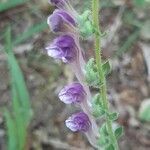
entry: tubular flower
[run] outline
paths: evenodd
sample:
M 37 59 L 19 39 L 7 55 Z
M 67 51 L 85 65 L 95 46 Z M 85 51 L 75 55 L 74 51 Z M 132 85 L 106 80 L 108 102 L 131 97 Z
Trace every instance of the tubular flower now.
M 81 103 L 85 98 L 86 94 L 84 90 L 82 85 L 79 83 L 73 83 L 73 84 L 66 86 L 60 91 L 59 95 L 58 95 L 60 100 L 67 104 L 77 103 Z
M 51 44 L 46 47 L 47 52 L 49 56 L 54 57 L 52 58 L 60 59 L 64 62 L 66 63 L 70 63 L 74 61 L 76 58 L 77 54 L 77 50 L 75 42 L 72 36 L 68 35 L 64 35 L 60 36 L 54 40 Z
M 75 21 L 72 17 L 72 16 L 69 15 L 66 11 L 57 9 L 53 12 L 53 14 L 48 17 L 47 22 L 47 23 L 52 31 L 55 32 L 63 32 L 69 30 L 68 28 L 71 27 L 72 27 L 72 28 L 76 26 L 76 22 Z
M 80 112 L 76 113 L 69 117 L 65 122 L 66 126 L 71 130 L 74 132 L 78 131 L 82 131 L 85 132 L 89 131 L 89 130 L 91 127 L 91 123 L 87 115 L 83 112 Z

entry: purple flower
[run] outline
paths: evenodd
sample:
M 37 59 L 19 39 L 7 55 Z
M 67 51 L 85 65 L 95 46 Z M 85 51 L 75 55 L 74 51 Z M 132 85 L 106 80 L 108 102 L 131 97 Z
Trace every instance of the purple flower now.
M 68 0 L 49 0 L 50 4 L 57 6 L 57 7 L 61 5 L 65 5 L 63 4 Z
M 60 100 L 67 104 L 75 103 L 79 103 L 83 101 L 85 98 L 86 94 L 84 90 L 82 85 L 79 83 L 73 83 L 73 84 L 66 86 L 60 91 L 59 95 L 58 95 Z
M 77 131 L 81 131 L 86 132 L 90 129 L 91 125 L 91 123 L 87 115 L 83 112 L 79 112 L 74 114 L 66 120 L 65 123 L 68 128 L 74 132 Z
M 75 42 L 72 36 L 68 35 L 63 35 L 61 36 L 60 36 L 54 40 L 51 44 L 46 47 L 46 48 L 48 55 L 52 57 L 57 59 L 61 59 L 63 62 L 68 63 L 73 62 L 76 58 L 77 54 L 77 50 Z
M 54 11 L 52 15 L 49 16 L 47 20 L 47 24 L 49 25 L 51 30 L 54 32 L 61 32 L 65 31 L 65 29 L 69 26 L 76 26 L 75 20 L 72 18 L 73 17 L 69 15 L 66 11 L 57 9 L 57 10 Z

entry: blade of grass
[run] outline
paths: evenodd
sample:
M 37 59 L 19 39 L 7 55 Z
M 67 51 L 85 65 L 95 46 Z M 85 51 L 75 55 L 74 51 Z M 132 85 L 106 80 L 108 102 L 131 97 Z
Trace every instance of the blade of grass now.
M 11 40 L 11 30 L 9 26 L 8 28 L 5 35 L 5 40 L 6 42 L 5 51 L 7 55 L 8 60 L 8 64 L 10 71 L 11 84 L 12 92 L 12 113 L 8 111 L 6 111 L 5 120 L 6 118 L 6 124 L 8 131 L 7 130 L 8 142 L 8 150 L 22 150 L 25 148 L 25 144 L 27 136 L 27 130 L 29 123 L 30 120 L 32 116 L 31 111 L 31 106 L 30 102 L 29 95 L 27 88 L 25 84 L 24 78 L 20 68 L 16 59 L 14 55 L 12 50 L 13 46 Z M 12 131 L 13 129 L 14 133 Z M 15 134 L 15 138 L 14 136 Z
M 7 0 L 9 1 L 2 3 L 1 1 L 0 8 L 0 12 L 2 12 L 9 9 L 17 6 L 25 3 L 30 0 Z
M 17 137 L 16 139 L 17 135 L 16 132 L 17 134 L 17 131 L 15 125 L 15 120 L 13 120 L 13 119 L 10 114 L 11 114 L 8 110 L 4 110 L 4 115 L 6 122 L 7 135 L 8 139 L 7 148 L 9 150 L 16 150 L 17 148 Z
M 120 49 L 118 49 L 114 55 L 114 57 L 118 57 L 122 55 L 124 53 L 129 50 L 129 49 L 132 45 L 137 39 L 139 35 L 140 30 L 138 29 L 132 33 L 125 42 L 125 44 L 124 42 Z
M 13 105 L 14 109 L 17 109 L 18 105 L 21 107 L 22 107 L 22 112 L 23 110 L 25 117 L 26 115 L 26 119 L 29 119 L 29 113 L 32 113 L 28 110 L 31 110 L 29 94 L 27 88 L 25 84 L 24 78 L 22 72 L 14 55 L 12 50 L 11 35 L 10 27 L 9 27 L 6 33 L 6 45 L 5 49 L 7 53 L 8 59 L 8 63 L 10 71 L 10 75 L 12 84 L 12 95 L 14 102 L 13 100 Z M 19 100 L 19 102 L 16 101 Z
M 30 37 L 37 33 L 41 32 L 42 31 L 49 26 L 47 24 L 45 21 L 39 24 L 34 25 L 28 29 L 28 30 L 24 32 L 20 35 L 17 37 L 16 38 L 13 43 L 15 44 L 13 45 L 16 45 L 26 40 Z

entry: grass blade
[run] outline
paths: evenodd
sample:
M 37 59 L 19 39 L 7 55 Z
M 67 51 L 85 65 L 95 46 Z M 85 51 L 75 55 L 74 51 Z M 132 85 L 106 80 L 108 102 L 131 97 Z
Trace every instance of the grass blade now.
M 0 8 L 0 12 L 2 12 L 9 9 L 17 6 L 23 4 L 27 2 L 29 0 L 8 0 L 7 2 L 3 2 L 3 4 L 1 1 Z
M 8 139 L 7 148 L 9 150 L 16 150 L 17 148 L 17 137 L 16 139 L 17 135 L 16 133 L 17 133 L 15 125 L 15 122 L 11 116 L 9 111 L 7 110 L 4 111 L 4 116 L 6 120 L 6 126 Z
M 16 45 L 26 40 L 30 37 L 34 35 L 35 33 L 39 33 L 40 32 L 46 28 L 48 26 L 46 22 L 45 21 L 39 24 L 34 25 L 31 27 L 26 31 L 22 33 L 22 34 L 17 37 L 16 38 L 14 42 L 13 41 L 14 45 Z
M 118 49 L 114 55 L 114 57 L 120 56 L 128 50 L 129 50 L 129 49 L 134 42 L 135 42 L 139 35 L 139 31 L 140 32 L 138 28 L 137 30 L 133 32 L 125 42 L 120 49 Z

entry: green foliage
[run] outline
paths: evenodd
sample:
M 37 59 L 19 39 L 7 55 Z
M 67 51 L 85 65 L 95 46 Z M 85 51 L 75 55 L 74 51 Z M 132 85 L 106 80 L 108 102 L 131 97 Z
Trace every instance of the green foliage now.
M 84 38 L 87 38 L 93 35 L 93 33 L 95 33 L 100 36 L 102 37 L 107 35 L 107 34 L 106 32 L 102 33 L 96 30 L 96 29 L 93 24 L 91 20 L 91 12 L 88 10 L 87 10 L 82 13 L 84 14 L 79 15 L 77 19 L 79 31 L 80 31 L 80 35 Z
M 92 112 L 93 116 L 98 117 L 102 117 L 105 113 L 105 109 L 103 107 L 102 101 L 100 96 L 101 95 L 97 94 L 93 97 L 92 104 Z
M 123 127 L 118 125 L 117 125 L 115 129 L 114 127 L 114 132 L 117 140 L 118 139 L 123 135 Z
M 25 84 L 24 78 L 20 68 L 14 55 L 12 49 L 11 35 L 11 31 L 9 27 L 6 32 L 6 43 L 5 50 L 8 60 L 8 64 L 10 71 L 11 84 L 12 92 L 12 108 L 10 111 L 6 109 L 5 110 L 4 116 L 5 116 L 7 130 L 8 144 L 8 150 L 23 150 L 26 142 L 27 132 L 28 126 L 30 122 L 32 115 L 31 106 L 30 102 L 29 95 L 27 88 Z
M 103 102 L 101 97 L 100 94 L 96 94 L 93 98 L 92 102 L 93 116 L 97 117 L 101 117 L 105 118 L 106 117 L 112 122 L 118 119 L 118 113 L 115 112 L 111 113 L 113 112 L 108 112 L 105 108 L 102 102 Z M 112 143 L 111 138 L 110 138 L 108 130 L 107 125 L 106 123 L 103 123 L 99 130 L 100 137 L 98 141 L 98 143 L 103 149 L 108 150 L 115 150 L 114 145 L 114 143 Z M 122 136 L 123 132 L 123 128 L 119 126 L 117 125 L 119 124 L 114 124 L 113 128 L 114 136 L 115 136 L 117 140 L 118 139 Z
M 112 145 L 115 143 L 111 143 L 111 138 L 109 136 L 108 127 L 107 129 L 107 124 L 105 123 L 104 122 L 99 130 L 100 137 L 98 141 L 98 143 L 103 149 L 108 150 L 115 150 L 114 146 Z M 123 132 L 123 127 L 119 126 L 118 124 L 114 124 L 114 126 L 113 131 L 116 138 L 117 139 L 118 139 L 122 136 Z
M 106 110 L 103 104 L 102 97 L 101 98 L 100 94 L 96 94 L 93 98 L 92 103 L 92 107 L 93 113 L 92 113 L 96 118 L 101 117 L 103 118 L 108 117 L 106 118 L 112 122 L 118 119 L 118 113 L 114 112 L 109 112 L 109 110 Z M 114 145 L 114 143 L 112 141 L 110 136 L 109 135 L 107 124 L 105 121 L 100 128 L 99 131 L 100 137 L 98 141 L 98 143 L 102 149 L 107 150 L 115 150 Z M 123 128 L 117 124 L 115 122 L 113 125 L 113 129 L 114 137 L 115 135 L 116 139 L 118 139 L 122 136 L 123 132 Z
M 17 135 L 17 130 L 15 126 L 15 119 L 14 121 L 9 111 L 7 109 L 6 111 L 5 109 L 4 114 L 6 121 L 7 134 L 8 138 L 7 147 L 8 150 L 15 150 L 17 147 L 17 137 L 16 139 Z
M 99 131 L 100 137 L 98 142 L 101 148 L 102 146 L 102 149 L 109 150 L 115 150 L 113 144 L 112 142 L 111 144 L 111 138 L 110 140 L 109 133 L 107 128 L 107 124 L 105 123 L 104 122 Z
M 82 13 L 84 14 L 79 15 L 77 19 L 78 20 L 78 24 L 81 36 L 85 37 L 84 38 L 88 37 L 92 35 L 94 31 L 94 28 L 90 19 L 91 13 L 89 10 L 87 10 Z
M 115 113 L 110 113 L 108 114 L 108 118 L 112 121 L 114 121 L 118 119 L 118 113 L 114 112 Z
M 146 0 L 134 0 L 134 4 L 138 6 L 143 6 L 146 2 Z
M 94 58 L 91 58 L 87 63 L 85 67 L 85 75 L 86 81 L 89 85 L 94 87 L 98 87 L 99 83 L 99 81 L 97 69 L 95 63 Z
M 11 8 L 16 7 L 18 5 L 20 5 L 25 3 L 29 0 L 6 0 L 8 1 L 1 2 L 0 7 L 0 12 L 4 11 Z
M 87 63 L 85 67 L 85 75 L 86 81 L 88 84 L 89 85 L 94 87 L 97 88 L 101 85 L 104 84 L 99 82 L 99 77 L 97 69 L 94 58 L 91 58 Z M 111 71 L 111 66 L 109 61 L 107 61 L 102 64 L 102 68 L 104 73 L 104 75 L 108 75 Z
M 105 75 L 107 75 L 111 73 L 112 69 L 112 67 L 109 60 L 105 61 L 102 65 L 102 68 Z

